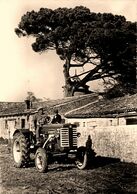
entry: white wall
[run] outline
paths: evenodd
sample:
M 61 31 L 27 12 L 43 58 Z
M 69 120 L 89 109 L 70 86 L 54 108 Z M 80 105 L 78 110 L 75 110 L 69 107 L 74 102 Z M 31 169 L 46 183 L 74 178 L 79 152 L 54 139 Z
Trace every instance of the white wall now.
M 100 127 L 107 126 L 115 126 L 119 124 L 119 119 L 117 118 L 82 118 L 84 119 L 80 118 L 73 118 L 75 119 L 71 118 L 73 119 L 67 119 L 66 122 L 69 123 L 79 123 L 79 126 L 82 127 L 87 127 L 85 128 L 90 127 L 95 127 L 99 126 L 97 127 L 102 126 Z
M 126 123 L 126 119 L 124 118 L 113 118 L 115 119 L 107 118 L 92 118 L 90 119 L 70 119 L 66 122 L 76 123 L 74 122 L 80 122 L 80 125 L 77 130 L 81 133 L 81 135 L 78 139 L 78 146 L 85 146 L 87 140 L 89 135 L 91 136 L 94 151 L 98 154 L 97 155 L 108 157 L 117 158 L 121 159 L 121 161 L 132 162 L 137 163 L 137 125 L 125 125 Z M 85 127 L 82 126 L 85 121 Z
M 92 128 L 86 128 L 88 129 L 82 128 L 78 128 L 78 130 L 81 134 L 81 136 L 78 140 L 78 146 L 85 146 L 85 144 L 89 135 L 90 135 L 92 140 L 93 146 L 93 148 L 97 154 L 98 155 L 108 157 L 116 158 L 120 158 L 122 161 L 131 162 L 137 163 L 137 125 L 130 125 L 126 126 L 122 125 L 124 126 L 115 126 Z
M 23 115 L 21 116 L 15 116 L 1 117 L 0 120 L 0 137 L 6 138 L 7 139 L 11 138 L 11 139 L 13 138 L 13 134 L 14 132 L 17 128 L 21 128 L 21 119 L 25 119 L 25 128 L 29 128 L 29 120 L 27 120 L 27 116 Z

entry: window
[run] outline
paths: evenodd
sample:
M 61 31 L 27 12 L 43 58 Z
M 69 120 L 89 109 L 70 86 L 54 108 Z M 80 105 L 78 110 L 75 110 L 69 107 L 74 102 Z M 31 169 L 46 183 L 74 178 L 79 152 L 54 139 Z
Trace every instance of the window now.
M 14 126 L 16 129 L 17 125 L 17 121 L 15 120 Z
M 110 120 L 110 126 L 112 126 L 112 120 Z
M 21 119 L 21 128 L 25 128 L 25 119 Z
M 126 125 L 137 125 L 137 118 L 131 118 L 129 119 L 130 118 L 126 119 Z
M 85 122 L 83 122 L 83 127 L 85 127 Z
M 5 129 L 8 129 L 8 122 L 9 121 L 5 120 Z

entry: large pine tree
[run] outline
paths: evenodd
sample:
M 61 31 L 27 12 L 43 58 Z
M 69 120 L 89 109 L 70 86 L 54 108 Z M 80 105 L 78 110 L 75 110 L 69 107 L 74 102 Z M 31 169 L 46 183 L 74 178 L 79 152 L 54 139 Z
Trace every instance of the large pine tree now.
M 134 79 L 132 73 L 136 74 L 135 73 L 135 61 L 136 55 L 135 51 L 136 35 L 136 23 L 134 23 L 127 21 L 124 16 L 120 16 L 109 13 L 103 13 L 105 14 L 91 12 L 88 8 L 81 6 L 73 8 L 59 8 L 54 10 L 46 8 L 41 8 L 38 12 L 34 11 L 28 12 L 24 15 L 23 15 L 19 24 L 15 31 L 18 36 L 31 36 L 35 37 L 35 41 L 32 45 L 32 49 L 36 52 L 42 52 L 46 50 L 56 50 L 57 55 L 64 61 L 63 71 L 65 80 L 65 92 L 66 96 L 70 96 L 74 94 L 74 92 L 79 90 L 80 87 L 87 89 L 87 82 L 99 79 L 110 78 L 116 79 L 119 83 L 133 87 L 135 86 L 135 76 Z M 74 68 L 83 67 L 86 63 L 91 64 L 91 68 L 87 71 L 82 79 L 74 79 L 77 77 L 70 77 L 70 68 Z

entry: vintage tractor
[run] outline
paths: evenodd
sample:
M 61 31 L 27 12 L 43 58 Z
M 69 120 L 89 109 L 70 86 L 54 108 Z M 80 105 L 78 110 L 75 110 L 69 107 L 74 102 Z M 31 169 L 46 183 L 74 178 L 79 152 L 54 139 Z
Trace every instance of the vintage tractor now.
M 32 160 L 31 159 L 33 158 L 35 162 L 36 169 L 40 172 L 46 172 L 48 169 L 48 165 L 52 162 L 56 160 L 56 158 L 68 158 L 70 155 L 75 161 L 76 165 L 78 169 L 82 169 L 86 168 L 88 160 L 88 150 L 84 147 L 77 147 L 77 139 L 80 135 L 80 133 L 77 133 L 77 129 L 76 125 L 72 124 L 48 124 L 43 126 L 41 132 L 40 136 L 41 138 L 40 145 L 36 145 L 36 138 L 35 133 L 31 131 L 28 129 L 18 129 L 14 132 L 13 137 L 13 147 L 12 149 L 13 153 L 14 165 L 19 168 L 27 166 Z M 35 156 L 33 157 L 30 156 Z

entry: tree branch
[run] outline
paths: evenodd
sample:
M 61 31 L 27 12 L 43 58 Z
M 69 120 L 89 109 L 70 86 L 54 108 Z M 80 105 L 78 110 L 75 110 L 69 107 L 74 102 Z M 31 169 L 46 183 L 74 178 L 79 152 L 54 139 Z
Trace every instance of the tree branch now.
M 92 70 L 89 70 L 87 71 L 77 75 L 78 76 L 80 76 L 90 72 Z M 76 77 L 76 75 L 75 75 L 73 76 L 69 77 L 72 78 Z
M 96 63 L 92 62 L 90 60 L 92 59 L 98 59 L 100 57 L 98 55 L 94 57 L 87 57 L 87 60 L 80 64 L 70 64 L 70 67 L 83 67 L 85 64 L 87 64 L 88 62 L 93 64 L 93 65 L 97 65 Z M 90 62 L 89 61 L 90 61 Z
M 80 81 L 80 85 L 82 85 L 86 84 L 88 80 L 91 80 L 91 76 L 92 78 L 94 74 L 98 72 L 98 71 L 101 67 L 101 65 L 99 65 L 97 66 L 88 73 L 90 74 L 88 74 Z
M 114 75 L 116 75 L 116 73 L 110 73 L 102 75 L 98 74 L 94 76 L 90 79 L 88 80 L 91 81 L 99 79 L 102 79 L 106 77 L 110 77 Z
M 83 67 L 85 65 L 83 64 L 70 64 L 70 67 Z

